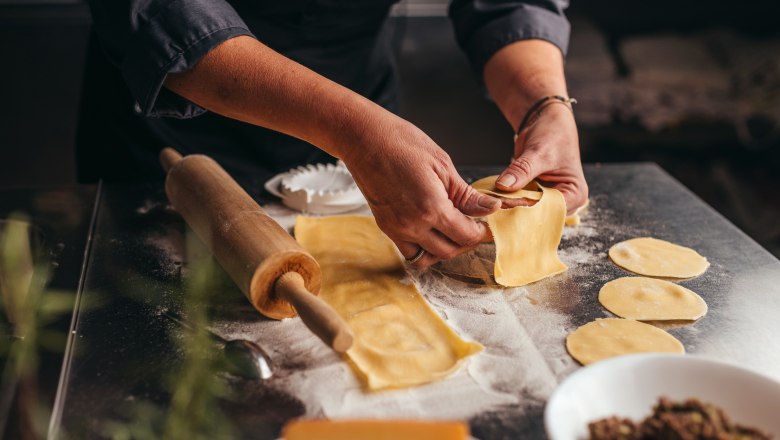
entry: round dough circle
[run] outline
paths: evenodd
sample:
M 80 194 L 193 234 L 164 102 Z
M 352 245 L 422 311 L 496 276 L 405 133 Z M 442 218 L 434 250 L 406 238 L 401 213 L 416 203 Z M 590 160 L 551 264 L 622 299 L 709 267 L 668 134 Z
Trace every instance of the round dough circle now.
M 654 326 L 633 320 L 616 318 L 597 319 L 597 320 L 583 325 L 567 336 L 566 343 L 567 349 L 571 356 L 583 365 L 587 365 L 602 360 L 626 354 L 652 352 L 677 353 L 685 353 L 682 343 L 668 333 Z
M 615 264 L 623 268 L 641 275 L 660 277 L 687 278 L 698 276 L 705 272 L 709 265 L 707 259 L 692 249 L 674 244 L 666 241 L 648 237 L 636 238 L 621 242 L 611 247 L 609 251 L 609 256 Z
M 644 277 L 624 277 L 606 283 L 599 292 L 599 302 L 610 311 L 620 317 L 643 321 L 678 320 L 695 320 L 707 313 L 707 305 L 701 297 L 691 290 L 668 281 Z

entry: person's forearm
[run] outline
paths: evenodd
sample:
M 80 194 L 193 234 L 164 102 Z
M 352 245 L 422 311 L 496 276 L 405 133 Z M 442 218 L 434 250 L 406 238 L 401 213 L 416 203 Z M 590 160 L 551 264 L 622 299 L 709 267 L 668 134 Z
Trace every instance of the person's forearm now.
M 551 95 L 567 95 L 562 54 L 556 46 L 544 40 L 524 40 L 507 45 L 490 58 L 484 69 L 484 80 L 489 92 L 512 127 L 516 130 L 528 110 L 541 98 Z
M 344 161 L 366 199 L 378 225 L 415 267 L 422 268 L 464 252 L 491 236 L 486 225 L 469 217 L 482 217 L 498 209 L 501 202 L 471 188 L 458 174 L 448 155 L 429 137 L 415 126 L 357 94 L 288 59 L 249 37 L 237 37 L 223 43 L 211 51 L 191 71 L 169 75 L 165 84 L 169 89 L 209 110 L 229 117 L 289 134 L 307 141 Z
M 366 144 L 364 139 L 358 140 L 368 128 L 394 120 L 394 116 L 369 100 L 285 57 L 252 38 L 242 36 L 225 41 L 202 58 L 195 67 L 186 72 L 169 74 L 164 85 L 174 92 L 211 111 L 225 116 L 285 133 L 312 143 L 335 157 L 343 158 L 350 144 Z
M 508 166 L 500 175 L 496 183 L 497 188 L 507 191 L 520 189 L 533 179 L 538 179 L 561 192 L 566 200 L 567 210 L 571 213 L 586 202 L 588 192 L 580 161 L 578 134 L 573 112 L 561 105 L 543 106 L 537 113 L 537 117 L 515 138 L 513 158 Z M 507 45 L 490 58 L 484 70 L 484 80 L 491 94 L 513 129 L 517 130 L 521 122 L 536 102 L 547 96 L 556 95 L 567 96 L 562 54 L 558 48 L 549 42 L 538 40 L 526 40 Z

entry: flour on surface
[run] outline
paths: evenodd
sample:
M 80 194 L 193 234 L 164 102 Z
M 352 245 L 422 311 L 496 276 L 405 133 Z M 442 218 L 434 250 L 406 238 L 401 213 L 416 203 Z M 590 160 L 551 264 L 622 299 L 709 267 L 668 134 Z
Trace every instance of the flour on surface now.
M 537 411 L 560 381 L 578 367 L 565 352 L 564 339 L 574 326 L 566 316 L 566 307 L 576 307 L 576 299 L 564 298 L 565 308 L 544 298 L 556 296 L 572 282 L 572 276 L 552 277 L 549 281 L 511 289 L 496 286 L 492 279 L 495 245 L 479 245 L 471 256 L 457 258 L 426 272 L 410 271 L 407 281 L 416 283 L 420 292 L 443 319 L 465 339 L 479 342 L 485 347 L 484 351 L 468 358 L 450 377 L 427 385 L 396 390 L 366 392 L 348 363 L 313 336 L 298 318 L 276 321 L 257 316 L 249 304 L 226 306 L 218 310 L 213 330 L 227 339 L 243 338 L 256 341 L 269 353 L 275 369 L 275 376 L 262 385 L 296 398 L 304 404 L 306 417 L 352 418 L 359 417 L 449 419 L 472 419 L 484 414 L 506 414 L 505 420 L 512 421 L 514 415 Z M 579 226 L 568 228 L 561 247 L 561 258 L 570 266 L 587 265 L 602 257 L 596 245 L 587 246 L 595 232 L 587 215 Z M 284 207 L 272 205 L 263 208 L 288 230 L 294 225 L 296 213 Z M 468 274 L 465 280 L 449 274 Z
M 552 355 L 559 356 L 558 345 L 570 329 L 565 317 L 543 307 L 531 304 L 525 289 L 504 289 L 489 287 L 477 287 L 454 280 L 432 271 L 414 274 L 410 277 L 437 312 L 465 339 L 477 341 L 486 346 L 484 351 L 466 359 L 454 374 L 443 380 L 417 387 L 376 392 L 366 392 L 348 364 L 310 333 L 298 318 L 274 321 L 258 317 L 239 321 L 235 310 L 231 312 L 234 319 L 215 321 L 214 331 L 228 339 L 242 338 L 256 341 L 269 353 L 275 368 L 275 375 L 266 385 L 295 397 L 305 404 L 307 417 L 349 418 L 362 417 L 450 419 L 467 419 L 486 412 L 498 412 L 508 409 L 518 414 L 546 399 L 558 383 L 561 360 L 547 358 Z M 246 319 L 250 315 L 239 312 Z

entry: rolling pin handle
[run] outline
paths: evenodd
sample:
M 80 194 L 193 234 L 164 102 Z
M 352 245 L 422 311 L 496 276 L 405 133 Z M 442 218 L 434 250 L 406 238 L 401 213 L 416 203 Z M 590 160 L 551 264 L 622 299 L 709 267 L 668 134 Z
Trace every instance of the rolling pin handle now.
M 344 353 L 351 347 L 353 340 L 353 335 L 347 324 L 337 312 L 320 298 L 306 290 L 303 277 L 297 272 L 292 271 L 284 274 L 276 280 L 274 290 L 278 296 L 292 305 L 306 326 L 324 342 L 337 352 Z
M 178 152 L 174 149 L 170 147 L 166 147 L 161 150 L 159 158 L 161 164 L 163 168 L 166 173 L 179 161 L 184 157 Z

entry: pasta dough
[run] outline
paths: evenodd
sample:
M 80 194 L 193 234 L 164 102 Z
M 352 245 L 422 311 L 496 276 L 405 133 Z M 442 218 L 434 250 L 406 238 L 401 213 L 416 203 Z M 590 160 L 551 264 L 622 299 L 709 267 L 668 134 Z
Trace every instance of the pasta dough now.
M 530 183 L 523 189 L 512 192 L 501 191 L 495 187 L 495 183 L 498 177 L 499 176 L 489 176 L 473 182 L 471 186 L 479 192 L 505 198 L 526 198 L 532 200 L 540 200 L 542 197 L 542 192 L 536 188 L 539 185 L 534 182 Z
M 400 439 L 407 440 L 470 440 L 468 425 L 464 422 L 452 421 L 395 420 L 346 420 L 296 419 L 286 424 L 282 433 L 282 439 L 287 440 L 396 440 Z
M 546 188 L 533 181 L 524 191 L 541 192 L 541 197 L 534 206 L 520 206 L 509 209 L 502 209 L 488 216 L 487 220 L 496 243 L 496 258 L 494 268 L 494 278 L 500 285 L 512 287 L 522 286 L 565 271 L 568 267 L 558 258 L 557 249 L 561 240 L 566 212 L 565 202 L 561 193 L 554 189 Z M 486 182 L 492 182 L 493 189 L 497 175 L 475 182 L 475 188 L 484 193 L 495 194 L 494 190 L 485 190 L 490 186 Z M 524 193 L 503 193 L 502 197 L 525 197 Z
M 595 320 L 582 326 L 569 334 L 566 340 L 567 349 L 572 357 L 584 365 L 589 364 L 613 357 L 627 354 L 649 352 L 684 353 L 684 347 L 678 340 L 668 333 L 654 326 L 633 320 L 613 318 Z
M 565 226 L 578 226 L 581 222 L 581 216 L 585 214 L 590 203 L 590 199 L 587 199 L 583 205 L 578 208 L 570 215 L 566 216 L 565 221 Z
M 709 265 L 707 259 L 692 249 L 674 244 L 666 241 L 648 237 L 627 240 L 612 246 L 609 251 L 609 255 L 613 262 L 623 268 L 642 275 L 658 277 L 688 278 L 698 276 L 705 272 Z
M 489 176 L 481 179 L 471 184 L 475 189 L 483 193 L 499 197 L 512 199 L 521 198 L 537 201 L 541 199 L 543 193 L 535 189 L 537 185 L 533 182 L 522 189 L 512 192 L 501 191 L 494 186 L 498 176 Z M 581 215 L 585 213 L 590 202 L 589 198 L 585 203 L 573 213 L 565 217 L 565 226 L 575 226 L 580 224 L 581 220 Z
M 321 298 L 332 306 L 349 324 L 355 336 L 354 344 L 346 353 L 356 371 L 370 390 L 418 385 L 442 378 L 456 369 L 462 359 L 483 349 L 480 344 L 462 340 L 425 301 L 413 284 L 401 282 L 405 276 L 404 265 L 393 243 L 380 231 L 372 217 L 356 216 L 337 216 L 324 218 L 298 217 L 295 228 L 295 235 L 300 244 L 309 251 L 320 264 L 322 271 Z
M 676 284 L 667 281 L 643 277 L 624 277 L 606 283 L 599 292 L 599 300 L 604 307 L 620 317 L 644 321 L 677 320 L 694 320 L 703 316 L 707 311 L 707 305 L 701 297 L 692 291 Z

